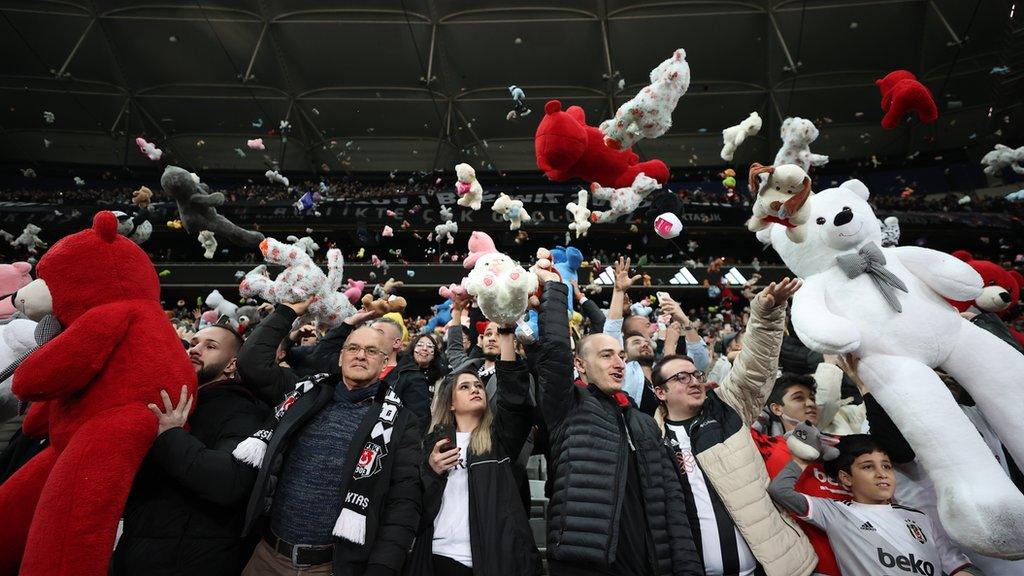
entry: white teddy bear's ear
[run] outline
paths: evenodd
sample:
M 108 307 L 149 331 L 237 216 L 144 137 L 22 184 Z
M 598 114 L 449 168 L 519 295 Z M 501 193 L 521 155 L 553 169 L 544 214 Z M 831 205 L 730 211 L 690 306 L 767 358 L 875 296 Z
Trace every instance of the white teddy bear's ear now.
M 870 194 L 868 189 L 859 179 L 851 179 L 841 184 L 840 187 L 853 192 L 866 201 Z

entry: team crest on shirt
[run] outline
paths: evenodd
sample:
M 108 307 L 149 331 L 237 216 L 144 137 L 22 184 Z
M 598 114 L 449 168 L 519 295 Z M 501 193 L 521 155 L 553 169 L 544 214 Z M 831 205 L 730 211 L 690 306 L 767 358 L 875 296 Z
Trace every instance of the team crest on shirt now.
M 358 479 L 370 477 L 380 471 L 382 466 L 381 457 L 384 453 L 383 447 L 375 442 L 367 441 L 361 453 L 356 467 L 354 473 L 354 478 Z
M 912 520 L 906 518 L 906 525 L 912 537 L 913 537 L 922 544 L 924 544 L 927 542 L 927 538 L 925 534 L 921 528 Z

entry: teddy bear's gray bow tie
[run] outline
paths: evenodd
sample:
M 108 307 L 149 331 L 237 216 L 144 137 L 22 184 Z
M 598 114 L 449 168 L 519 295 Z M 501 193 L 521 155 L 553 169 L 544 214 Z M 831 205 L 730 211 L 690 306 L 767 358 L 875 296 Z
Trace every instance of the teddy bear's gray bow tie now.
M 878 288 L 889 305 L 897 312 L 902 312 L 902 308 L 897 298 L 895 288 L 908 293 L 907 285 L 885 267 L 886 260 L 880 248 L 874 242 L 869 242 L 860 248 L 856 254 L 847 254 L 836 256 L 837 263 L 847 276 L 852 279 L 864 273 L 869 274 L 874 284 Z

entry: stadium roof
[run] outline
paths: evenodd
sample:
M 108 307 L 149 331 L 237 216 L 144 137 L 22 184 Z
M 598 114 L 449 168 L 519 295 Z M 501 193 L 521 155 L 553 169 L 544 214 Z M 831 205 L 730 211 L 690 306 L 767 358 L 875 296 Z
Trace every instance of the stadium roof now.
M 141 134 L 165 150 L 166 160 L 197 169 L 264 170 L 268 161 L 282 161 L 282 170 L 432 170 L 465 160 L 485 170 L 535 170 L 532 136 L 547 99 L 582 105 L 595 125 L 647 83 L 648 71 L 680 47 L 686 49 L 694 80 L 675 111 L 671 132 L 637 147 L 642 156 L 662 158 L 672 166 L 719 165 L 720 130 L 757 111 L 766 119 L 761 135 L 738 151 L 737 164 L 774 158 L 781 119 L 790 114 L 815 119 L 822 133 L 813 151 L 839 158 L 900 155 L 974 145 L 983 151 L 995 142 L 1021 137 L 1022 122 L 1004 123 L 1003 114 L 1020 114 L 1022 84 L 1021 16 L 1010 18 L 1011 2 L 987 0 L 763 0 L 757 1 L 495 0 L 204 0 L 156 3 L 136 0 L 1 0 L 0 49 L 5 56 L 0 73 L 0 153 L 6 161 L 150 165 L 133 141 Z M 898 67 L 914 71 L 935 93 L 941 116 L 938 124 L 882 131 L 876 79 Z M 507 121 L 510 83 L 522 86 L 535 113 L 517 122 Z M 263 154 L 246 149 L 245 140 L 262 136 L 269 147 Z M 291 123 L 286 146 L 276 134 L 281 119 Z M 52 125 L 44 119 L 44 110 L 55 114 Z M 1009 65 L 1006 75 L 992 68 Z

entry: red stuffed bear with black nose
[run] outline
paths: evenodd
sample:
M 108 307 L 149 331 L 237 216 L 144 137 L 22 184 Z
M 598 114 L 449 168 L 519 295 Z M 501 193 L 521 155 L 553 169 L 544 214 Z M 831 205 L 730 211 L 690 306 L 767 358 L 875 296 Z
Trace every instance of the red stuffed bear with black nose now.
M 537 165 L 551 180 L 559 182 L 578 177 L 590 183 L 597 182 L 606 187 L 617 188 L 630 187 L 640 172 L 662 184 L 668 181 L 669 173 L 667 165 L 659 159 L 639 162 L 639 157 L 629 148 L 619 151 L 613 150 L 604 144 L 604 136 L 598 128 L 586 124 L 584 110 L 578 106 L 572 106 L 563 112 L 561 101 L 551 100 L 545 106 L 545 114 L 535 133 L 535 150 Z
M 880 89 L 882 97 L 881 108 L 886 113 L 880 124 L 885 129 L 895 129 L 909 112 L 915 112 L 921 123 L 931 123 L 936 121 L 938 117 L 938 111 L 931 93 L 916 77 L 913 73 L 905 70 L 896 70 L 875 82 Z
M 969 251 L 959 250 L 952 253 L 952 255 L 967 263 L 981 275 L 984 287 L 980 296 L 973 301 L 967 302 L 951 302 L 957 309 L 962 312 L 972 309 L 983 312 L 991 312 L 1003 318 L 1008 317 L 1014 310 L 1019 300 L 1021 287 L 1024 287 L 1024 276 L 1013 270 L 1007 270 L 993 262 L 985 260 L 975 260 Z M 1024 335 L 1008 326 L 1009 330 L 1017 341 L 1024 347 Z
M 137 245 L 117 233 L 117 218 L 109 211 L 96 214 L 92 228 L 61 239 L 38 261 L 37 278 L 30 286 L 33 294 L 49 294 L 53 313 L 65 330 L 29 355 L 13 374 L 13 394 L 33 404 L 26 422 L 48 421 L 49 446 L 22 467 L 0 487 L 0 575 L 45 576 L 99 576 L 106 575 L 120 517 L 137 469 L 157 436 L 158 423 L 147 404 L 162 406 L 161 389 L 177 400 L 184 385 L 193 397 L 196 392 L 196 374 L 160 304 L 160 285 L 152 262 Z

